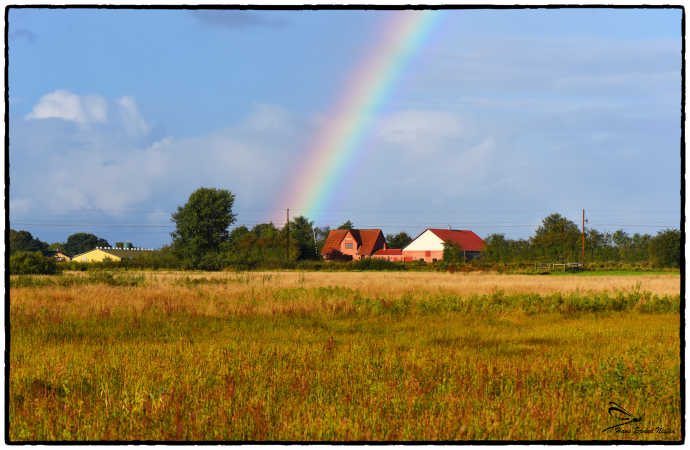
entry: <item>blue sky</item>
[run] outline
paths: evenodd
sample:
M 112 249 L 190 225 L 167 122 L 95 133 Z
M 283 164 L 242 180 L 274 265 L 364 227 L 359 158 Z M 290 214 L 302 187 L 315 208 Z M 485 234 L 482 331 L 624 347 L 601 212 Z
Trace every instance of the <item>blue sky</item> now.
M 252 225 L 269 220 L 275 202 L 337 99 L 380 34 L 387 11 L 244 11 L 13 9 L 9 13 L 10 215 L 12 229 L 25 229 L 47 242 L 64 241 L 69 234 L 86 230 L 112 242 L 128 240 L 140 246 L 155 247 L 170 243 L 170 215 L 198 186 L 225 188 L 235 193 L 238 224 Z M 582 207 L 595 229 L 654 233 L 664 227 L 680 227 L 681 10 L 677 9 L 445 10 L 421 47 L 407 63 L 385 102 L 379 107 L 359 145 L 358 159 L 344 176 L 335 201 L 326 208 L 321 225 L 337 226 L 349 218 L 359 227 L 381 227 L 386 234 L 404 231 L 414 235 L 431 225 L 471 229 L 482 236 L 501 232 L 512 238 L 529 237 L 544 216 L 556 211 L 579 223 Z

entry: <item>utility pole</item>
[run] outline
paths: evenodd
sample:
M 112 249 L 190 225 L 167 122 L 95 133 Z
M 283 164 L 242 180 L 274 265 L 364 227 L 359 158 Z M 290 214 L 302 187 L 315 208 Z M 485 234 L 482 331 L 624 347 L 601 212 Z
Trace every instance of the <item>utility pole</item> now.
M 316 232 L 315 228 L 312 227 L 313 236 L 314 240 L 315 256 L 318 257 L 318 249 L 316 239 Z
M 289 208 L 287 208 L 286 213 L 286 228 L 287 232 L 286 251 L 286 261 L 289 261 L 289 252 L 290 238 L 289 217 Z
M 582 213 L 582 254 L 581 259 L 582 265 L 582 269 L 584 269 L 584 265 L 585 259 L 584 260 L 585 244 L 585 211 L 583 208 Z

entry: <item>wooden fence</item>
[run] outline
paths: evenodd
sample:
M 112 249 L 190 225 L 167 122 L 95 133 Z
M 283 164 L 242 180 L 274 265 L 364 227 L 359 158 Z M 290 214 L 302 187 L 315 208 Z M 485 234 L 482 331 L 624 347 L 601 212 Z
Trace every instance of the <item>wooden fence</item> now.
M 582 263 L 535 263 L 535 271 L 549 271 L 547 272 L 555 271 L 564 271 L 562 272 L 571 271 L 582 271 Z

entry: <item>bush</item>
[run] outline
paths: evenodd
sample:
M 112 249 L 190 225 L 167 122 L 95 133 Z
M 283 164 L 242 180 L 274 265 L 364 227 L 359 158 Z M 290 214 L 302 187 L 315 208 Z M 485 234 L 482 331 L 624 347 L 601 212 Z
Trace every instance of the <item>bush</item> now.
M 43 256 L 40 252 L 31 252 L 19 251 L 10 256 L 10 274 L 54 274 L 59 273 L 58 267 L 53 258 Z
M 406 270 L 405 266 L 399 263 L 393 262 L 385 259 L 377 258 L 364 258 L 353 262 L 351 266 L 352 270 L 395 270 L 397 271 Z

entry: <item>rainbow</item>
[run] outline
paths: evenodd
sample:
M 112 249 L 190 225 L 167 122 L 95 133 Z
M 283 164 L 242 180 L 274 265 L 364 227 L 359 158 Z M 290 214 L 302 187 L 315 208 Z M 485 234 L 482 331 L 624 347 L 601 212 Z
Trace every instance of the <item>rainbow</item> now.
M 388 96 L 411 56 L 424 40 L 438 16 L 438 11 L 427 10 L 423 11 L 393 11 L 386 22 L 379 40 L 350 78 L 348 85 L 330 113 L 326 123 L 312 140 L 306 151 L 301 168 L 296 173 L 276 206 L 275 218 L 282 218 L 287 207 L 294 211 L 293 215 L 303 215 L 316 222 L 333 196 L 347 167 L 355 161 L 358 151 L 358 144 L 377 109 Z

